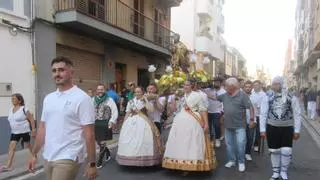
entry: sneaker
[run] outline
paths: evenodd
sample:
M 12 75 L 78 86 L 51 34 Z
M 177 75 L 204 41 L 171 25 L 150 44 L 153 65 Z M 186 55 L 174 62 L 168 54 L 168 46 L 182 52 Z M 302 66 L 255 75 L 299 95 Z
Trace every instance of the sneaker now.
M 237 168 L 239 168 L 239 172 L 244 172 L 245 170 L 245 164 L 243 163 L 239 163 L 239 167 Z
M 103 163 L 100 164 L 101 163 L 98 164 L 97 165 L 97 169 L 101 169 L 103 167 L 102 164 Z
M 229 168 L 233 167 L 237 164 L 234 162 L 233 162 L 230 161 L 224 165 L 226 166 L 224 167 Z
M 272 177 L 268 180 L 282 180 L 280 177 L 276 178 Z
M 218 138 L 216 141 L 215 139 L 215 147 L 219 148 L 220 146 L 221 148 L 221 142 Z
M 255 152 L 258 152 L 259 151 L 259 147 L 257 146 L 255 146 L 254 149 Z
M 111 156 L 106 156 L 105 161 L 106 162 L 110 161 L 111 160 Z
M 224 136 L 221 136 L 220 139 L 220 141 L 223 141 L 224 140 Z
M 250 154 L 246 154 L 245 157 L 247 161 L 252 161 L 252 156 Z

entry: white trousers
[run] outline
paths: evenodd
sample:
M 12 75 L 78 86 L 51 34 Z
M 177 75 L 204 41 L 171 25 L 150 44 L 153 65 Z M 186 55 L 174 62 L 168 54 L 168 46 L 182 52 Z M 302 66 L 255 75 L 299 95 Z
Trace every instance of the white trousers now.
M 308 101 L 308 108 L 307 106 L 308 112 L 308 119 L 315 120 L 316 116 L 316 102 L 314 101 Z

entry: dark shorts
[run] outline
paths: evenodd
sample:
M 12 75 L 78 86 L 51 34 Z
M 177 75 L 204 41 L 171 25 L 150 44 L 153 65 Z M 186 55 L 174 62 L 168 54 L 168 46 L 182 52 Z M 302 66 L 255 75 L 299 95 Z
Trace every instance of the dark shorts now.
M 11 141 L 18 141 L 16 142 L 20 141 L 21 138 L 23 142 L 28 143 L 30 142 L 30 134 L 28 133 L 22 133 L 20 134 L 11 134 L 10 142 Z
M 159 122 L 154 122 L 154 123 L 157 128 L 159 132 L 160 134 L 161 132 L 161 123 Z
M 112 140 L 113 134 L 112 129 L 108 128 L 108 121 L 101 120 L 97 120 L 96 122 L 95 120 L 95 135 L 96 141 L 100 142 L 103 141 Z
M 293 141 L 293 137 L 294 129 L 292 126 L 286 127 L 277 127 L 269 125 L 267 125 L 266 132 L 268 145 L 269 149 L 279 149 L 283 147 L 292 147 Z

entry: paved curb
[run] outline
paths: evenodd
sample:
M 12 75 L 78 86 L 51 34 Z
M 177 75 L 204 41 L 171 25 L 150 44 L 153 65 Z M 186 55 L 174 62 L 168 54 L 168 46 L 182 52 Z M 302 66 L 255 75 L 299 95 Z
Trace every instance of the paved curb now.
M 315 128 L 309 121 L 309 120 L 304 119 L 303 118 L 302 123 L 307 130 L 310 135 L 314 141 L 315 141 L 318 148 L 320 149 L 320 130 L 315 129 Z
M 25 171 L 19 172 L 10 176 L 9 176 L 5 178 L 0 180 L 10 180 L 24 176 L 30 174 L 28 170 L 26 169 Z M 116 148 L 118 145 L 118 141 L 114 141 L 113 143 L 108 145 L 108 147 L 110 150 Z M 35 172 L 40 171 L 44 169 L 44 166 L 43 165 L 39 165 L 39 166 L 35 168 Z
M 19 172 L 10 176 L 9 176 L 5 178 L 0 180 L 11 180 L 15 178 L 17 178 L 23 176 L 30 173 L 29 172 L 28 170 L 24 170 L 26 171 Z M 35 168 L 35 171 L 39 171 L 43 169 L 43 165 L 39 165 L 39 166 Z

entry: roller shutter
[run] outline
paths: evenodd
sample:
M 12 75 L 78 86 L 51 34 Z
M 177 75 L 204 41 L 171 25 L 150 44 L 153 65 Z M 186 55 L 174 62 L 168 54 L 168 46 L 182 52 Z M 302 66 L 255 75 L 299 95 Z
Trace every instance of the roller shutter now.
M 57 44 L 56 51 L 57 56 L 65 56 L 71 59 L 74 65 L 74 78 L 73 80 L 76 85 L 83 90 L 86 91 L 90 88 L 95 89 L 96 85 L 100 83 L 101 81 L 101 69 L 103 58 L 101 55 L 82 50 L 70 47 Z

